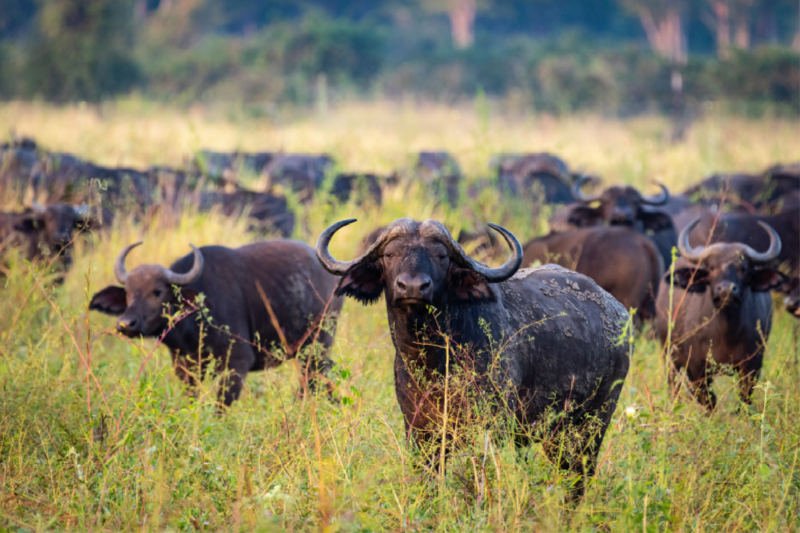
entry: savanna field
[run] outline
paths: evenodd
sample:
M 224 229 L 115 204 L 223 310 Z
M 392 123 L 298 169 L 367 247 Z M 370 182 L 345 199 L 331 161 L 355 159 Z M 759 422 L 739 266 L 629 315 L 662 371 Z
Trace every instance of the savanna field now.
M 761 377 L 751 408 L 740 407 L 733 378 L 716 380 L 720 408 L 711 416 L 686 394 L 671 400 L 662 349 L 649 324 L 636 334 L 631 368 L 586 497 L 575 510 L 563 502 L 570 477 L 545 459 L 539 444 L 517 451 L 512 442 L 493 435 L 490 423 L 469 428 L 468 444 L 452 454 L 446 472 L 426 470 L 407 438 L 395 396 L 393 373 L 394 354 L 383 301 L 367 308 L 350 299 L 345 303 L 332 353 L 336 402 L 323 395 L 297 398 L 298 366 L 291 362 L 271 371 L 250 373 L 242 396 L 223 417 L 216 414 L 216 385 L 209 376 L 193 398 L 173 374 L 169 353 L 153 339 L 126 339 L 115 332 L 114 318 L 87 311 L 91 294 L 114 282 L 113 262 L 122 247 L 142 239 L 145 244 L 129 256 L 128 269 L 145 262 L 168 265 L 196 245 L 238 246 L 256 240 L 244 220 L 234 221 L 217 214 L 157 213 L 142 221 L 120 214 L 109 233 L 96 233 L 76 243 L 75 262 L 62 285 L 53 285 L 51 272 L 14 261 L 0 291 L 0 529 L 7 531 L 571 531 L 800 532 L 800 373 L 797 322 L 778 306 Z M 562 157 L 572 169 L 601 175 L 606 183 L 626 183 L 655 194 L 654 179 L 678 191 L 715 172 L 760 171 L 775 163 L 800 161 L 800 129 L 796 120 L 734 117 L 710 111 L 690 125 L 684 141 L 671 144 L 668 120 L 655 115 L 621 120 L 592 115 L 556 117 L 534 114 L 478 99 L 475 104 L 456 107 L 411 102 L 344 104 L 326 111 L 264 118 L 234 106 L 171 108 L 129 99 L 94 107 L 11 103 L 0 106 L 0 132 L 32 136 L 45 148 L 111 166 L 182 165 L 200 149 L 331 153 L 343 170 L 387 173 L 410 167 L 414 151 L 447 150 L 457 158 L 468 182 L 491 177 L 490 157 L 497 152 L 550 151 Z M 547 211 L 532 215 L 522 202 L 503 203 L 495 191 L 486 189 L 457 209 L 435 204 L 423 189 L 385 189 L 382 207 L 332 204 L 324 198 L 302 207 L 293 237 L 313 245 L 321 231 L 338 219 L 359 218 L 335 237 L 330 251 L 342 261 L 354 257 L 364 235 L 400 217 L 441 220 L 455 230 L 495 221 L 524 241 L 547 231 Z M 258 177 L 244 176 L 257 188 Z M 16 207 L 3 197 L 3 208 Z

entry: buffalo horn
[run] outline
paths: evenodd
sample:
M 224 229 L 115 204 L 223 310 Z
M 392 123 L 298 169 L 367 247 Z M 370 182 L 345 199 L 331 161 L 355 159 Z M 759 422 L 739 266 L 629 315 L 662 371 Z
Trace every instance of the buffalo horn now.
M 166 269 L 166 275 L 168 283 L 175 285 L 187 285 L 197 281 L 203 272 L 204 262 L 203 256 L 199 249 L 192 244 L 190 245 L 194 252 L 194 260 L 192 268 L 187 273 L 181 274 L 175 272 L 169 269 Z
M 576 181 L 573 185 L 572 190 L 573 197 L 579 202 L 586 204 L 596 201 L 600 199 L 600 194 L 589 196 L 585 195 L 582 191 L 582 186 L 593 179 L 590 177 L 582 174 Z
M 339 261 L 332 257 L 328 249 L 329 244 L 334 234 L 340 229 L 355 222 L 358 219 L 347 219 L 335 223 L 325 230 L 320 236 L 316 245 L 316 255 L 321 264 L 329 273 L 339 276 L 343 276 L 351 267 L 359 262 L 364 256 L 348 262 Z M 374 249 L 374 244 L 370 249 Z M 379 238 L 376 245 L 380 240 Z
M 484 277 L 488 281 L 494 283 L 504 281 L 513 276 L 517 271 L 521 265 L 523 256 L 522 248 L 517 238 L 508 230 L 498 225 L 488 222 L 488 226 L 502 235 L 513 252 L 503 265 L 497 268 L 491 268 L 469 257 L 453 238 L 451 234 L 442 226 L 443 232 L 449 236 L 449 247 L 451 251 L 458 255 L 462 261 L 475 271 Z
M 669 189 L 665 185 L 661 183 L 656 183 L 662 188 L 662 194 L 648 198 L 642 198 L 641 202 L 648 205 L 659 206 L 665 205 L 669 202 L 670 196 Z
M 120 284 L 125 285 L 128 275 L 125 266 L 125 259 L 129 252 L 134 248 L 142 244 L 142 241 L 129 245 L 123 249 L 116 259 L 114 267 L 114 273 L 117 280 Z
M 758 223 L 770 236 L 770 244 L 768 249 L 764 252 L 757 252 L 751 247 L 742 243 L 731 243 L 740 247 L 742 251 L 749 259 L 755 263 L 765 263 L 777 258 L 780 253 L 782 245 L 780 238 L 775 230 L 771 226 L 759 220 Z M 682 257 L 691 262 L 697 263 L 703 260 L 713 248 L 723 243 L 717 243 L 711 246 L 701 246 L 692 248 L 689 243 L 689 236 L 694 227 L 701 221 L 698 218 L 686 227 L 682 231 L 678 239 L 678 248 Z
M 770 244 L 768 250 L 762 253 L 757 252 L 749 246 L 743 244 L 743 252 L 749 257 L 751 261 L 758 263 L 765 263 L 777 258 L 780 253 L 782 246 L 781 240 L 777 233 L 771 226 L 764 222 L 758 220 L 758 224 L 770 235 Z

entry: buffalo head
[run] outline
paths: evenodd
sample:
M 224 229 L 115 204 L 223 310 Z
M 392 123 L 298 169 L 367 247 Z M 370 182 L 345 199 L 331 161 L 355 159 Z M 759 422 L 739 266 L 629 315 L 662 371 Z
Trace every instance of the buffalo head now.
M 73 238 L 73 232 L 77 229 L 90 229 L 93 220 L 89 217 L 89 206 L 84 205 L 76 206 L 60 204 L 44 205 L 34 203 L 33 206 L 17 217 L 15 221 L 14 229 L 27 235 L 38 234 L 49 249 L 57 253 L 60 252 L 70 244 Z
M 689 235 L 694 227 L 700 222 L 700 218 L 682 230 L 677 245 L 683 259 L 676 264 L 673 283 L 690 292 L 702 293 L 708 290 L 716 308 L 735 307 L 741 303 L 745 291 L 762 292 L 781 287 L 784 278 L 778 271 L 766 265 L 777 258 L 781 249 L 781 241 L 774 229 L 764 222 L 758 224 L 769 234 L 770 242 L 769 248 L 764 252 L 757 252 L 748 245 L 741 243 L 720 243 L 692 248 L 689 243 Z
M 383 231 L 364 255 L 350 262 L 342 262 L 333 258 L 328 250 L 328 244 L 336 231 L 356 220 L 354 219 L 337 222 L 322 233 L 316 246 L 317 256 L 324 268 L 334 275 L 342 276 L 336 294 L 350 296 L 364 303 L 373 303 L 383 293 L 390 308 L 414 309 L 430 305 L 438 308 L 448 304 L 459 305 L 494 300 L 494 294 L 487 284 L 504 281 L 514 275 L 522 261 L 521 245 L 513 234 L 501 227 L 493 224 L 488 225 L 501 234 L 512 249 L 511 257 L 500 268 L 490 268 L 469 257 L 440 222 L 431 220 L 420 222 L 401 217 Z
M 644 197 L 635 188 L 628 186 L 613 186 L 606 189 L 600 194 L 588 196 L 582 192 L 582 186 L 593 179 L 588 176 L 580 176 L 573 186 L 572 192 L 576 201 L 583 205 L 582 209 L 574 209 L 569 221 L 581 228 L 592 223 L 584 223 L 584 220 L 594 220 L 598 219 L 613 225 L 636 225 L 642 216 L 645 206 L 663 206 L 669 202 L 670 194 L 666 186 L 659 184 L 662 189 L 662 194 L 651 198 Z M 588 205 L 597 201 L 600 205 L 596 208 L 592 208 Z
M 127 273 L 125 266 L 125 259 L 130 250 L 143 243 L 139 242 L 128 246 L 117 257 L 114 268 L 115 277 L 124 287 L 110 286 L 93 295 L 89 308 L 113 315 L 119 315 L 117 330 L 128 336 L 152 336 L 160 334 L 169 324 L 164 310 L 170 311 L 172 307 L 180 303 L 172 286 L 182 287 L 198 281 L 203 271 L 204 262 L 202 252 L 193 245 L 190 245 L 194 251 L 194 262 L 188 273 L 177 273 L 160 265 L 141 265 Z M 187 288 L 182 288 L 180 298 L 188 300 L 193 300 L 197 293 Z

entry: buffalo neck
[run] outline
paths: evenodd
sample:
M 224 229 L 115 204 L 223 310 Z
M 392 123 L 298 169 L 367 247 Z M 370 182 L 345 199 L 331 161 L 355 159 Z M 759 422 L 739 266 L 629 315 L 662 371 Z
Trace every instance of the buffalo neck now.
M 448 340 L 450 351 L 449 358 L 451 366 L 458 363 L 459 357 L 465 351 L 469 356 L 474 356 L 488 347 L 489 341 L 479 318 L 490 316 L 487 311 L 491 304 L 477 304 L 466 306 L 453 306 L 445 304 L 432 312 L 430 307 L 395 307 L 387 302 L 388 321 L 395 348 L 407 364 L 444 374 L 448 357 Z M 474 370 L 482 371 L 489 361 L 485 361 Z M 492 327 L 493 335 L 500 334 Z

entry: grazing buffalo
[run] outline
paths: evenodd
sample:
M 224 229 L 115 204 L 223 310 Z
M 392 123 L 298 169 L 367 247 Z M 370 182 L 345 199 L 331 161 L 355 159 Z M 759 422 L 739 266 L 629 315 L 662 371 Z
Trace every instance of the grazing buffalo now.
M 719 203 L 724 199 L 727 203 L 739 206 L 748 211 L 753 212 L 775 202 L 794 191 L 800 190 L 800 165 L 777 165 L 758 175 L 742 174 L 716 174 L 689 188 L 683 194 L 687 197 L 704 202 Z
M 89 206 L 76 206 L 57 204 L 44 206 L 36 204 L 21 213 L 0 213 L 0 255 L 9 247 L 20 248 L 25 259 L 29 261 L 58 258 L 62 267 L 67 270 L 73 261 L 69 250 L 76 232 L 95 229 L 102 223 L 111 225 L 108 213 L 102 221 L 92 215 Z
M 295 215 L 288 207 L 286 197 L 266 192 L 256 192 L 240 189 L 230 193 L 211 191 L 200 192 L 197 208 L 201 211 L 208 211 L 217 206 L 225 216 L 231 217 L 248 216 L 250 230 L 265 234 L 276 232 L 284 238 L 289 237 L 295 229 Z
M 382 178 L 374 174 L 368 173 L 340 173 L 335 176 L 331 188 L 331 192 L 332 196 L 342 203 L 346 203 L 353 197 L 358 204 L 370 201 L 379 207 L 382 203 L 382 193 L 381 184 Z
M 641 320 L 649 320 L 655 317 L 655 296 L 664 268 L 662 258 L 651 241 L 631 228 L 625 226 L 584 228 L 561 233 L 554 233 L 531 240 L 523 246 L 523 266 L 527 266 L 538 260 L 542 264 L 553 262 L 587 276 L 622 303 L 627 309 L 636 308 Z
M 670 267 L 672 260 L 672 249 L 677 241 L 677 236 L 670 216 L 655 208 L 666 205 L 670 199 L 669 189 L 661 183 L 662 195 L 651 198 L 644 197 L 634 187 L 611 186 L 598 195 L 587 196 L 582 191 L 582 186 L 592 179 L 583 175 L 573 185 L 573 195 L 579 204 L 572 207 L 567 214 L 567 222 L 574 227 L 587 227 L 606 224 L 610 225 L 629 226 L 646 235 L 652 240 L 664 260 L 665 267 Z M 599 203 L 598 207 L 591 207 L 591 203 Z
M 765 223 L 775 230 L 781 241 L 782 245 L 781 250 L 776 260 L 779 264 L 784 264 L 795 276 L 800 275 L 800 208 L 789 208 L 775 215 L 754 215 L 735 213 L 717 214 L 710 212 L 704 214 L 694 228 L 690 235 L 690 245 L 697 246 L 708 243 L 733 242 L 743 243 L 758 251 L 763 251 L 766 245 L 760 226 Z
M 562 435 L 561 430 L 573 432 L 575 447 L 544 444 L 547 455 L 563 468 L 573 470 L 581 477 L 570 500 L 585 493 L 585 476 L 593 475 L 599 448 L 613 413 L 629 366 L 627 336 L 623 336 L 624 323 L 630 318 L 622 305 L 589 278 L 555 265 L 518 271 L 523 253 L 516 237 L 502 227 L 491 225 L 512 249 L 512 255 L 500 268 L 490 268 L 469 257 L 440 222 L 430 220 L 419 222 L 404 218 L 391 223 L 364 255 L 348 263 L 335 260 L 327 250 L 334 233 L 355 220 L 340 221 L 324 231 L 317 242 L 317 257 L 328 271 L 342 278 L 335 292 L 368 304 L 385 295 L 389 326 L 395 348 L 395 387 L 407 430 L 416 434 L 418 443 L 434 442 L 442 436 L 441 424 L 446 414 L 444 387 L 445 377 L 465 369 L 476 381 L 468 388 L 491 402 L 507 422 L 518 422 L 517 443 L 526 444 L 531 436 Z M 551 408 L 566 415 L 554 426 L 544 422 Z M 458 425 L 459 415 L 452 399 L 449 407 Z
M 422 182 L 434 198 L 439 199 L 444 198 L 452 207 L 458 204 L 460 193 L 459 189 L 462 176 L 460 168 L 454 157 L 446 152 L 419 152 L 414 172 L 416 179 Z
M 309 201 L 313 198 L 315 190 L 319 189 L 322 185 L 327 172 L 332 168 L 334 161 L 329 155 L 323 154 L 319 155 L 313 154 L 276 154 L 264 168 L 263 172 L 269 180 L 267 190 L 271 190 L 275 185 L 279 185 L 297 194 L 300 200 L 304 202 Z
M 761 370 L 765 345 L 770 333 L 772 318 L 772 301 L 769 291 L 781 286 L 784 278 L 779 272 L 767 265 L 778 257 L 782 243 L 776 231 L 762 221 L 758 224 L 769 236 L 769 248 L 763 252 L 758 252 L 744 243 L 718 243 L 708 246 L 691 247 L 689 240 L 690 231 L 698 224 L 698 219 L 681 232 L 678 245 L 681 257 L 675 264 L 674 276 L 670 271 L 662 279 L 657 301 L 657 328 L 660 341 L 671 349 L 670 356 L 673 364 L 670 379 L 675 394 L 679 390 L 678 372 L 685 369 L 690 389 L 701 404 L 713 411 L 716 405 L 716 397 L 709 387 L 719 365 L 727 365 L 738 371 L 741 378 L 740 395 L 742 401 L 749 403 L 753 386 Z M 672 319 L 673 329 L 669 328 Z
M 498 185 L 502 193 L 516 196 L 522 195 L 528 198 L 552 204 L 565 204 L 573 201 L 573 196 L 571 190 L 573 179 L 564 161 L 550 153 L 535 153 L 523 155 L 507 154 L 500 155 L 497 164 L 497 171 Z
M 227 407 L 239 397 L 247 373 L 277 366 L 285 359 L 297 357 L 301 350 L 318 342 L 320 347 L 306 352 L 309 384 L 314 386 L 316 374 L 326 372 L 331 365 L 327 353 L 333 341 L 335 324 L 322 324 L 326 317 L 336 318 L 344 300 L 333 296 L 336 279 L 321 268 L 311 248 L 304 243 L 286 240 L 274 240 L 251 244 L 235 249 L 220 246 L 192 247 L 194 252 L 179 259 L 168 268 L 158 265 L 142 265 L 129 272 L 125 269 L 125 257 L 138 243 L 126 247 L 117 258 L 114 269 L 115 276 L 123 287 L 110 286 L 93 295 L 89 308 L 119 317 L 116 329 L 128 336 L 162 337 L 171 354 L 176 374 L 192 387 L 203 374 L 206 366 L 213 361 L 216 372 L 228 371 L 219 397 Z M 188 316 L 172 325 L 167 315 L 196 312 L 196 316 Z
M 268 152 L 245 153 L 235 152 L 218 152 L 207 150 L 201 150 L 192 162 L 192 167 L 198 172 L 213 178 L 229 181 L 235 181 L 232 177 L 240 171 L 256 175 L 261 174 L 267 165 L 276 157 L 276 153 Z

